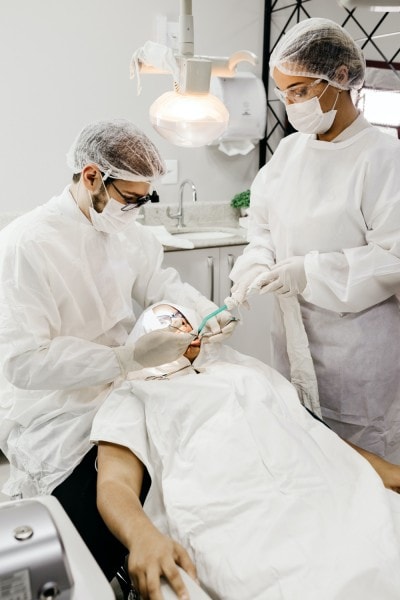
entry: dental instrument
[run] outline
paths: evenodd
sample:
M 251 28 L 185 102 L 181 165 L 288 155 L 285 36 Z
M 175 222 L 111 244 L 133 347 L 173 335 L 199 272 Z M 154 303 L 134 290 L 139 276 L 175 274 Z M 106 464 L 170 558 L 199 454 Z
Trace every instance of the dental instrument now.
M 224 304 L 223 305 L 204 317 L 199 326 L 197 334 L 198 333 L 199 335 L 201 331 L 204 327 L 208 321 L 210 319 L 218 314 L 223 311 L 227 310 L 227 306 L 228 305 Z

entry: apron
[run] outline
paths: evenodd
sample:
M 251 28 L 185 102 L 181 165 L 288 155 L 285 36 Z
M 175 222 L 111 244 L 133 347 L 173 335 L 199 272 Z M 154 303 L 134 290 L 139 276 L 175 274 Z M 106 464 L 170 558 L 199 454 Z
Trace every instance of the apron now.
M 384 302 L 358 313 L 338 313 L 320 308 L 299 298 L 302 322 L 307 336 L 315 374 L 317 378 L 319 402 L 324 420 L 340 437 L 393 462 L 400 462 L 400 323 L 399 304 L 395 295 Z M 286 328 L 286 338 L 281 318 L 281 327 L 277 319 L 273 335 L 275 350 L 273 354 L 273 366 L 292 380 L 290 369 L 292 362 L 289 358 L 293 351 L 293 332 Z M 311 380 L 314 374 L 310 371 Z M 283 349 L 287 345 L 287 352 Z

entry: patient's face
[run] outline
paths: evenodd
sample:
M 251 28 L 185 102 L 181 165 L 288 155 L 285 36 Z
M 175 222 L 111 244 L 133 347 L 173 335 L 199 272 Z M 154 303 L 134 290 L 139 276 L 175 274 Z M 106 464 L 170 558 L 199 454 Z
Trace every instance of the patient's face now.
M 151 309 L 162 327 L 175 327 L 177 333 L 182 332 L 190 332 L 194 329 L 185 316 L 174 307 L 166 304 L 161 304 Z M 192 362 L 198 355 L 200 351 L 200 346 L 201 342 L 199 338 L 195 338 L 189 346 L 184 354 L 185 357 Z

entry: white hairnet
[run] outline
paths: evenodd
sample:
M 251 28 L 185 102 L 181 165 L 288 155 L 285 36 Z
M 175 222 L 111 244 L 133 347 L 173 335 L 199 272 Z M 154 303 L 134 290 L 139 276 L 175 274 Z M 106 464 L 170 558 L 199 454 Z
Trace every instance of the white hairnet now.
M 365 59 L 361 50 L 349 34 L 338 24 L 328 19 L 320 18 L 311 18 L 302 21 L 289 30 L 280 40 L 270 56 L 270 70 L 272 75 L 274 67 L 286 75 L 295 75 L 323 79 L 335 86 L 342 89 L 357 89 L 362 86 L 365 74 Z M 338 69 L 343 65 L 347 67 L 348 77 L 343 79 L 343 73 Z
M 107 121 L 100 121 L 87 125 L 79 134 L 67 154 L 67 163 L 74 173 L 80 173 L 87 164 L 93 163 L 97 165 L 102 173 L 110 177 L 130 181 L 152 181 L 166 173 L 165 165 L 155 145 L 144 133 L 128 120 L 122 119 L 116 119 Z

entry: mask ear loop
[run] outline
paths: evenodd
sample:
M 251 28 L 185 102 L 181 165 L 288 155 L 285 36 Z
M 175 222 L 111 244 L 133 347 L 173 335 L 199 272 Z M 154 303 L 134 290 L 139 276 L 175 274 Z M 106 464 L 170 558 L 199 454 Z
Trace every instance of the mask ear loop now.
M 78 209 L 82 211 L 82 209 L 80 205 L 78 200 L 81 187 L 82 179 L 82 174 L 80 174 L 80 177 L 77 186 L 76 191 L 76 195 L 77 199 L 71 192 L 71 194 L 76 205 Z M 93 201 L 90 193 L 88 189 L 87 191 L 89 195 L 89 197 L 91 206 L 93 209 Z
M 112 171 L 111 169 L 108 169 L 101 178 L 102 183 L 107 197 L 107 203 L 105 206 L 110 202 L 111 198 L 106 187 L 105 182 L 110 176 Z M 91 205 L 94 211 L 95 210 L 96 210 L 94 206 L 92 196 L 90 192 L 89 193 L 91 200 Z M 100 173 L 101 175 L 101 171 L 99 167 L 98 166 Z
M 334 104 L 331 110 L 335 110 L 336 105 L 340 94 L 341 92 L 342 91 L 338 91 L 337 96 L 335 100 Z
M 109 178 L 112 172 L 111 168 L 110 170 L 109 168 L 104 174 L 102 177 L 103 184 L 108 178 Z
M 333 107 L 329 110 L 334 110 L 337 103 L 339 97 L 340 91 L 338 91 Z M 321 94 L 322 95 L 318 96 L 318 101 L 322 97 L 327 89 L 331 84 L 327 83 L 326 87 L 325 88 Z M 333 85 L 332 87 L 334 87 Z

